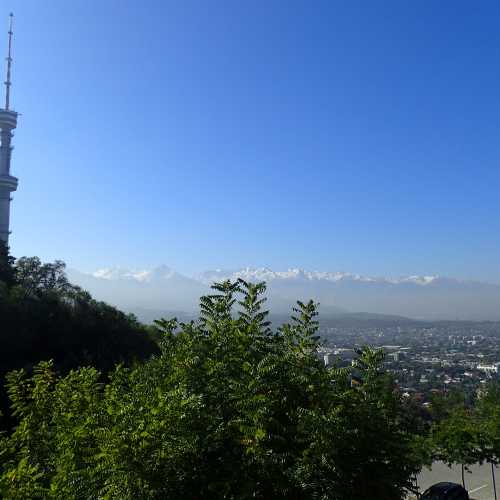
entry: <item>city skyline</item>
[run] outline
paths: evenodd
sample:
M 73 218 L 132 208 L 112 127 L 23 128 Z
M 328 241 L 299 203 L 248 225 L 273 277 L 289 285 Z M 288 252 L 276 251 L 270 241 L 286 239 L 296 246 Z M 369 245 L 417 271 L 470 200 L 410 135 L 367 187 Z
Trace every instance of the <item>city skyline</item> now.
M 15 256 L 39 254 L 44 260 L 63 259 L 72 267 L 88 272 L 112 264 L 146 269 L 164 263 L 186 274 L 213 268 L 269 267 L 275 269 L 299 268 L 353 272 L 371 276 L 438 275 L 500 283 L 500 224 L 498 122 L 500 104 L 497 86 L 500 39 L 497 21 L 500 7 L 489 1 L 473 7 L 465 2 L 414 5 L 320 2 L 312 6 L 299 2 L 238 6 L 224 2 L 151 2 L 140 6 L 111 1 L 105 3 L 56 1 L 49 3 L 7 1 L 1 15 L 6 21 L 11 10 L 16 14 L 12 100 L 14 109 L 22 113 L 22 125 L 16 133 L 15 172 L 23 181 L 13 203 L 11 249 Z

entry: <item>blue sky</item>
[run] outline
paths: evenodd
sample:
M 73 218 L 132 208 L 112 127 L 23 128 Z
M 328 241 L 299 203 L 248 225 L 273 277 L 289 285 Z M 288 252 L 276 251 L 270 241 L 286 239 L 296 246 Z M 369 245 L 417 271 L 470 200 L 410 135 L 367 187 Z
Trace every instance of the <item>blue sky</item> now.
M 500 283 L 500 10 L 499 2 L 425 1 L 194 1 L 50 0 L 3 1 L 0 13 L 6 24 L 10 9 L 15 13 L 15 27 L 12 106 L 22 114 L 14 141 L 13 172 L 21 181 L 12 206 L 12 251 L 15 256 L 39 254 L 45 260 L 60 258 L 82 271 L 110 265 L 148 267 L 163 263 L 186 273 L 207 269 L 252 266 L 352 271 L 372 275 L 439 274 Z

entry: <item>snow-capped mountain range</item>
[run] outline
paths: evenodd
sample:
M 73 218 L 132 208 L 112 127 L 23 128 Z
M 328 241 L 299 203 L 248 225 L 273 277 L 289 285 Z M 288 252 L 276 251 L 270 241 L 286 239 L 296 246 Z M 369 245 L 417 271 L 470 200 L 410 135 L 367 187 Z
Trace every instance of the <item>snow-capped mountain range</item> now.
M 221 270 L 209 271 L 197 275 L 196 278 L 203 282 L 208 284 L 221 279 L 235 279 L 240 278 L 250 281 L 267 281 L 281 279 L 300 279 L 312 281 L 317 280 L 321 280 L 333 282 L 350 281 L 365 282 L 370 283 L 381 282 L 397 284 L 400 283 L 413 283 L 421 285 L 429 284 L 440 277 L 436 276 L 410 276 L 396 279 L 368 277 L 363 275 L 344 272 L 307 271 L 299 268 L 292 268 L 285 271 L 274 271 L 268 268 L 247 268 L 236 271 L 225 271 Z
M 343 272 L 308 271 L 294 268 L 283 271 L 276 271 L 266 268 L 245 268 L 238 270 L 217 270 L 207 271 L 191 277 L 185 276 L 166 266 L 161 266 L 150 270 L 134 270 L 117 267 L 105 268 L 87 274 L 72 270 L 68 271 L 70 280 L 90 291 L 96 298 L 114 304 L 123 309 L 135 312 L 146 311 L 182 311 L 188 314 L 196 313 L 199 296 L 209 291 L 209 285 L 216 281 L 241 278 L 250 281 L 265 281 L 268 285 L 269 306 L 274 312 L 283 313 L 290 310 L 291 305 L 298 299 L 302 300 L 311 298 L 321 303 L 320 311 L 324 314 L 337 314 L 348 311 L 359 311 L 381 314 L 400 315 L 421 319 L 451 319 L 500 320 L 500 285 L 458 280 L 437 276 L 410 276 L 398 278 L 372 277 Z
M 274 271 L 268 268 L 252 268 L 248 267 L 240 270 L 211 270 L 193 276 L 194 279 L 208 285 L 216 281 L 228 279 L 235 280 L 239 278 L 250 281 L 267 281 L 281 279 L 321 280 L 335 282 L 343 281 L 376 282 L 382 282 L 395 284 L 402 283 L 413 283 L 421 285 L 427 285 L 438 279 L 440 276 L 412 276 L 397 278 L 370 277 L 346 272 L 334 272 L 308 271 L 297 268 L 292 268 L 285 271 Z M 132 270 L 121 267 L 113 267 L 100 269 L 90 274 L 96 278 L 110 280 L 134 280 L 140 282 L 149 282 L 160 279 L 169 279 L 178 274 L 166 265 L 150 270 Z

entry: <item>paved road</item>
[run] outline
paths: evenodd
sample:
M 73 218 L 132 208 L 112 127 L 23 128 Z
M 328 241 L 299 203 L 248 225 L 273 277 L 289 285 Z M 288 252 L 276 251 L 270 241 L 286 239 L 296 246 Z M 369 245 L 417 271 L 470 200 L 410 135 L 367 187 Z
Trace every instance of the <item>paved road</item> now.
M 471 499 L 478 500 L 494 500 L 494 496 L 491 469 L 491 464 L 486 464 L 482 465 L 477 465 L 470 467 L 470 472 L 465 472 L 465 483 Z M 443 481 L 448 481 L 461 484 L 461 466 L 455 466 L 451 468 L 440 462 L 436 462 L 433 466 L 431 470 L 424 468 L 418 478 L 418 485 L 422 493 L 430 485 Z M 500 500 L 500 468 L 496 467 L 495 472 L 496 484 L 498 499 Z

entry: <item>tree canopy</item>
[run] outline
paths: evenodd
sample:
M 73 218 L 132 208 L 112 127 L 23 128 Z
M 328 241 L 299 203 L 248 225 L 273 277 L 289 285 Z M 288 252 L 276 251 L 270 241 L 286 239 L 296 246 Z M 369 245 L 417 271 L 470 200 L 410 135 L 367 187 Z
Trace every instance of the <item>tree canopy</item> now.
M 138 359 L 144 359 L 158 350 L 156 345 L 148 335 L 144 326 L 139 324 L 133 316 L 127 315 L 104 303 L 96 301 L 86 292 L 68 282 L 65 272 L 65 265 L 60 260 L 53 263 L 42 263 L 38 257 L 13 259 L 4 244 L 0 241 L 0 312 L 1 324 L 0 337 L 1 341 L 0 358 L 0 387 L 7 371 L 24 367 L 29 372 L 34 365 L 43 360 L 55 359 L 55 368 L 65 373 L 74 368 L 90 365 L 105 373 L 113 369 L 118 362 L 129 364 Z M 6 413 L 5 392 L 0 389 L 0 410 Z
M 366 498 L 385 500 L 403 499 L 421 462 L 415 451 L 415 436 L 406 424 L 408 417 L 401 397 L 382 368 L 383 353 L 367 348 L 360 350 L 355 368 L 326 368 L 317 355 L 317 305 L 313 302 L 298 302 L 290 322 L 272 330 L 263 307 L 265 285 L 241 281 L 215 284 L 213 294 L 201 298 L 200 320 L 179 325 L 175 319 L 158 321 L 155 326 L 161 351 L 146 362 L 130 368 L 119 365 L 104 384 L 97 369 L 90 367 L 80 368 L 60 377 L 51 362 L 39 363 L 31 377 L 23 369 L 9 373 L 7 386 L 17 427 L 0 441 L 0 493 L 8 498 L 230 499 L 264 498 L 329 499 Z M 354 369 L 358 383 L 351 381 Z

